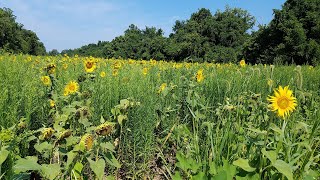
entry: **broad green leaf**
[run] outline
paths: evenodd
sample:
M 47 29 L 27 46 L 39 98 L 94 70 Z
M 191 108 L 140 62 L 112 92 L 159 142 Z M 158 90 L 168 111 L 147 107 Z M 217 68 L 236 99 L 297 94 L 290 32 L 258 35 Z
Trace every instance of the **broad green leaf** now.
M 121 114 L 117 116 L 118 123 L 121 125 L 122 125 L 124 119 L 125 121 L 127 119 L 127 117 L 128 116 L 124 115 Z
M 264 155 L 271 161 L 271 164 L 274 164 L 276 162 L 277 154 L 275 151 L 266 151 L 266 150 L 264 147 L 261 151 L 263 154 Z
M 60 165 L 56 163 L 57 164 L 47 164 L 49 165 L 45 164 L 41 165 L 41 173 L 43 176 L 44 177 L 48 179 L 53 180 L 61 173 L 60 169 Z
M 105 157 L 106 157 L 106 162 L 111 165 L 115 167 L 120 168 L 121 166 L 121 165 L 115 157 L 114 157 L 112 153 L 107 153 Z
M 89 122 L 88 118 L 81 117 L 78 121 L 80 123 L 84 125 L 84 127 L 88 127 L 93 123 Z
M 178 167 L 182 170 L 186 172 L 187 171 L 189 170 L 187 169 L 191 169 L 191 167 L 189 163 L 187 157 L 186 159 L 185 155 L 180 152 L 179 151 L 176 155 L 176 157 L 178 161 L 176 164 L 177 168 Z
M 80 138 L 79 137 L 71 136 L 67 138 L 66 139 L 66 146 L 72 146 L 76 144 L 78 144 Z
M 190 179 L 198 180 L 202 180 L 206 178 L 206 176 L 204 172 L 200 172 L 195 175 L 191 177 L 193 178 Z
M 7 158 L 10 152 L 8 150 L 4 149 L 3 148 L 0 152 L 0 167 L 2 164 Z
M 71 151 L 67 153 L 67 160 L 66 167 L 68 168 L 72 163 L 74 159 L 78 153 L 73 151 Z
M 227 172 L 227 178 L 225 179 L 229 180 L 233 180 L 235 175 L 236 175 L 237 170 L 236 167 L 236 166 L 229 164 L 228 160 L 224 159 L 223 160 L 223 167 L 219 168 L 219 171 L 221 171 L 221 169 Z
M 209 173 L 212 175 L 218 174 L 217 173 L 216 165 L 213 160 L 209 165 Z
M 110 150 L 110 151 L 114 152 L 114 150 L 115 148 L 113 144 L 109 142 L 105 142 L 107 143 L 101 143 L 100 146 L 102 149 Z
M 49 143 L 45 141 L 46 142 L 44 142 L 40 144 L 35 144 L 34 147 L 38 152 L 42 153 L 43 151 L 47 151 L 53 149 L 53 144 L 49 144 Z
M 74 177 L 75 175 L 77 179 L 80 179 L 81 177 L 81 173 L 83 168 L 83 164 L 81 162 L 77 162 L 74 166 L 74 168 L 72 169 Z
M 101 179 L 102 180 L 104 177 L 105 161 L 104 159 L 100 159 L 97 161 L 92 161 L 92 160 L 88 158 L 88 159 L 90 166 L 91 169 L 95 174 L 97 178 L 97 179 Z
M 182 178 L 179 171 L 175 171 L 175 174 L 172 176 L 172 180 L 182 180 Z
M 226 171 L 224 169 L 223 171 L 219 171 L 217 175 L 213 176 L 212 180 L 231 180 L 233 179 L 228 179 L 228 175 Z
M 287 163 L 281 160 L 276 160 L 274 164 L 273 165 L 277 170 L 288 178 L 288 180 L 293 180 L 293 173 L 290 165 Z
M 27 156 L 26 158 L 22 158 L 16 161 L 14 166 L 13 167 L 15 173 L 25 172 L 30 170 L 34 170 L 37 171 L 41 169 L 41 167 L 37 162 L 37 157 L 31 156 Z
M 115 177 L 112 175 L 108 175 L 106 178 L 106 180 L 115 180 Z
M 244 177 L 236 176 L 236 180 L 259 180 L 262 178 L 258 175 L 260 174 L 255 174 L 253 175 L 249 174 Z
M 256 170 L 256 169 L 251 167 L 249 164 L 248 159 L 244 159 L 240 158 L 239 159 L 233 162 L 233 165 L 237 166 L 248 172 L 252 172 Z

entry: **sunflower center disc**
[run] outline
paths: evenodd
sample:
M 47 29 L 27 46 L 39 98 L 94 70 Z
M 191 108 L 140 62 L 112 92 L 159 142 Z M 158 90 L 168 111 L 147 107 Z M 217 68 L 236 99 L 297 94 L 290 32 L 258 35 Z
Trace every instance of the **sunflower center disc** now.
M 280 97 L 277 102 L 278 106 L 282 109 L 286 109 L 289 105 L 289 99 L 286 97 Z
M 90 69 L 92 68 L 93 64 L 92 62 L 87 62 L 86 65 L 87 68 Z

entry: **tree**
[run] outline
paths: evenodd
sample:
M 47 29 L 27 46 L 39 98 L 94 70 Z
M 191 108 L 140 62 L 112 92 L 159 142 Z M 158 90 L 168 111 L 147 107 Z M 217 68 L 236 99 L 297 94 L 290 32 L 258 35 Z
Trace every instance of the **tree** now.
M 282 63 L 311 64 L 319 64 L 320 54 L 320 0 L 287 0 L 283 5 L 281 10 L 274 10 L 274 19 L 266 26 L 262 26 L 257 32 L 253 34 L 253 38 L 246 45 L 244 52 L 245 57 L 249 62 L 272 63 L 276 61 Z
M 39 40 L 39 39 L 35 33 L 29 30 L 23 29 L 23 25 L 19 24 L 15 21 L 16 17 L 13 15 L 13 11 L 7 8 L 0 8 L 0 49 L 2 49 L 15 53 L 24 53 L 34 55 L 43 55 L 46 53 L 44 45 Z

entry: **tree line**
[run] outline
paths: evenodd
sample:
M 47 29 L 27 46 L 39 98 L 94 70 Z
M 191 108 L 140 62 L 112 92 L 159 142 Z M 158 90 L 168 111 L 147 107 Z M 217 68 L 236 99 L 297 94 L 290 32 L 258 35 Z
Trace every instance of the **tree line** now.
M 218 10 L 214 14 L 208 9 L 203 8 L 192 14 L 188 20 L 177 20 L 172 28 L 172 33 L 166 38 L 162 29 L 158 29 L 154 27 L 146 27 L 142 29 L 133 24 L 130 25 L 123 35 L 117 37 L 110 41 L 100 41 L 77 48 L 64 50 L 60 53 L 56 50 L 49 51 L 49 55 L 67 54 L 70 56 L 77 54 L 80 56 L 89 56 L 109 58 L 170 60 L 180 62 L 180 61 L 203 62 L 216 62 L 220 63 L 237 62 L 242 58 L 251 63 L 264 63 L 269 64 L 273 63 L 286 64 L 311 64 L 316 65 L 320 63 L 320 0 L 287 0 L 282 6 L 281 10 L 274 10 L 274 16 L 270 23 L 266 25 L 259 25 L 258 30 L 254 31 L 255 19 L 248 11 L 238 8 L 233 8 L 227 7 L 222 11 Z M 43 45 L 36 36 L 32 36 L 33 41 L 24 42 L 20 41 L 8 42 L 13 36 L 7 36 L 7 41 L 3 41 L 3 32 L 2 28 L 0 47 L 20 52 L 38 55 L 40 51 L 35 51 L 33 47 L 43 47 Z M 0 16 L 0 26 L 6 25 L 2 19 L 3 14 L 2 9 Z M 9 13 L 13 17 L 12 12 L 5 8 L 5 12 Z M 30 43 L 39 45 L 30 46 Z
M 16 16 L 13 15 L 13 11 L 8 8 L 0 8 L 0 50 L 3 51 L 14 53 L 21 53 L 35 55 L 44 55 L 46 54 L 46 50 L 43 43 L 41 43 L 35 32 L 23 28 L 23 25 L 16 22 Z

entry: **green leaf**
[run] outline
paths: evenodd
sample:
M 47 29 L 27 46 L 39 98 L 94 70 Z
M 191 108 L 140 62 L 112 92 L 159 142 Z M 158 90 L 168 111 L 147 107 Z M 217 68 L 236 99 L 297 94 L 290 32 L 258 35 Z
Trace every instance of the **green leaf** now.
M 262 178 L 258 175 L 260 174 L 253 174 L 255 175 L 248 174 L 244 177 L 236 176 L 236 179 L 239 180 L 259 180 Z
M 277 154 L 275 151 L 266 151 L 266 150 L 264 147 L 261 151 L 263 154 L 264 155 L 271 161 L 271 164 L 274 164 L 276 162 Z
M 172 176 L 172 180 L 182 180 L 182 178 L 179 171 L 175 171 L 175 174 Z
M 27 156 L 26 158 L 22 158 L 16 161 L 14 166 L 13 169 L 15 173 L 25 172 L 30 170 L 34 170 L 37 171 L 41 169 L 41 167 L 37 162 L 37 157 L 31 156 Z
M 118 161 L 113 155 L 112 153 L 108 152 L 105 157 L 106 157 L 106 162 L 111 165 L 116 167 L 119 168 L 121 167 L 121 165 Z
M 67 153 L 67 160 L 66 167 L 69 167 L 72 163 L 74 159 L 78 153 L 74 152 L 75 151 L 71 151 Z
M 190 178 L 196 180 L 201 180 L 206 179 L 206 176 L 204 172 L 200 172 L 195 175 L 191 177 L 193 178 Z
M 119 124 L 122 125 L 123 121 L 127 119 L 127 116 L 125 115 L 119 114 L 121 115 L 118 115 L 117 119 Z
M 107 143 L 101 143 L 100 146 L 102 149 L 111 150 L 109 151 L 116 152 L 114 150 L 115 148 L 113 144 L 109 142 L 105 142 Z
M 0 152 L 0 167 L 2 164 L 7 158 L 10 152 L 8 150 L 4 149 L 3 148 Z
M 187 169 L 191 169 L 190 165 L 187 158 L 186 159 L 185 155 L 180 152 L 179 151 L 176 155 L 176 157 L 178 161 L 176 164 L 177 168 L 178 167 L 182 170 L 186 172 L 189 170 Z
M 224 159 L 223 160 L 223 167 L 220 167 L 218 171 L 221 171 L 221 169 L 227 172 L 227 178 L 225 179 L 229 180 L 233 180 L 235 175 L 236 175 L 237 170 L 236 167 L 236 166 L 229 164 L 228 160 Z
M 88 127 L 93 123 L 89 122 L 88 118 L 81 117 L 78 121 L 80 123 L 84 125 L 84 127 Z
M 271 129 L 276 132 L 280 134 L 282 134 L 282 130 L 276 125 L 273 123 L 270 124 L 270 129 Z
M 288 180 L 293 180 L 293 173 L 290 165 L 287 163 L 281 160 L 276 160 L 274 164 L 273 165 L 277 170 L 288 178 Z
M 233 162 L 233 165 L 237 166 L 248 172 L 252 172 L 256 170 L 256 169 L 251 167 L 249 164 L 248 159 L 244 159 L 240 158 L 239 159 Z
M 74 166 L 74 168 L 72 170 L 74 176 L 77 176 L 74 178 L 81 179 L 81 173 L 84 166 L 83 165 L 81 162 L 77 162 Z
M 97 161 L 92 161 L 92 160 L 88 158 L 88 159 L 90 166 L 91 169 L 95 174 L 98 180 L 99 179 L 103 179 L 104 175 L 105 164 L 105 160 L 104 159 L 100 159 Z
M 44 142 L 40 144 L 35 144 L 34 147 L 38 152 L 42 153 L 44 151 L 52 150 L 53 149 L 53 145 L 48 143 L 49 142 Z
M 60 165 L 56 163 L 57 164 L 43 164 L 41 167 L 41 173 L 44 177 L 49 179 L 52 180 L 53 180 L 61 173 L 60 169 Z
M 251 128 L 247 128 L 247 129 L 260 135 L 267 135 L 267 131 L 264 130 L 262 131 L 258 129 Z
M 213 176 L 212 180 L 231 180 L 233 179 L 228 179 L 228 175 L 226 171 L 224 170 L 222 171 L 220 171 L 217 175 Z
M 209 168 L 209 174 L 213 175 L 217 174 L 216 165 L 213 160 L 211 163 L 210 161 Z

